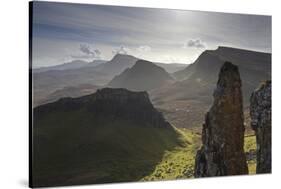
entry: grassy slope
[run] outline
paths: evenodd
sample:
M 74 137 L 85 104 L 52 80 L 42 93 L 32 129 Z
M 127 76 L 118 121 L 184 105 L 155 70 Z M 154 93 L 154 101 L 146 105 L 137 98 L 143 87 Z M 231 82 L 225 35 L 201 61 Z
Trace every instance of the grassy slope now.
M 80 112 L 66 113 L 62 112 L 51 115 L 36 123 L 39 127 L 34 131 L 35 135 L 44 140 L 34 143 L 39 145 L 34 147 L 44 156 L 40 157 L 36 150 L 34 155 L 38 164 L 34 166 L 35 182 L 45 185 L 59 185 L 82 184 L 112 182 L 160 180 L 180 179 L 193 177 L 194 167 L 194 158 L 198 149 L 201 144 L 201 136 L 195 132 L 188 129 L 167 129 L 153 128 L 123 121 L 105 122 L 101 125 L 84 112 Z M 252 134 L 245 137 L 245 153 L 255 149 L 255 138 Z M 248 161 L 250 174 L 255 174 L 255 160 Z
M 201 136 L 197 134 L 189 129 L 183 129 L 178 130 L 181 134 L 181 140 L 185 142 L 185 146 L 175 148 L 171 151 L 166 151 L 163 157 L 161 162 L 157 165 L 152 173 L 142 179 L 143 181 L 162 180 L 180 179 L 189 178 L 193 178 L 195 158 L 196 153 L 199 148 L 201 144 Z M 245 135 L 245 143 L 244 148 L 245 152 L 249 152 L 256 149 L 255 136 L 253 135 Z M 256 161 L 254 160 L 247 161 L 249 170 L 249 174 L 256 174 Z
M 181 134 L 181 141 L 185 141 L 185 145 L 180 147 L 175 148 L 171 151 L 166 151 L 166 152 L 163 157 L 161 162 L 157 165 L 154 171 L 149 175 L 143 178 L 142 180 L 146 181 L 155 180 L 165 180 L 176 179 L 191 178 L 193 177 L 195 160 L 194 158 L 199 147 L 200 147 L 201 143 L 200 135 L 197 134 L 187 129 L 178 129 L 178 130 Z
M 161 160 L 165 151 L 171 151 L 176 147 L 185 146 L 185 141 L 180 138 L 180 134 L 172 128 L 168 129 L 158 128 L 153 128 L 148 125 L 138 125 L 135 123 L 117 120 L 113 122 L 108 120 L 102 120 L 102 124 L 82 110 L 78 112 L 61 112 L 47 116 L 39 121 L 35 121 L 34 140 L 39 140 L 35 143 L 34 150 L 35 165 L 33 169 L 35 185 L 40 186 L 61 185 L 80 184 L 113 182 L 137 181 L 145 176 L 150 174 Z
M 249 153 L 255 151 L 256 149 L 256 139 L 255 135 L 246 135 L 244 139 L 244 149 L 245 153 Z M 246 158 L 249 160 L 247 160 L 249 172 L 249 174 L 256 174 L 256 158 L 252 159 Z

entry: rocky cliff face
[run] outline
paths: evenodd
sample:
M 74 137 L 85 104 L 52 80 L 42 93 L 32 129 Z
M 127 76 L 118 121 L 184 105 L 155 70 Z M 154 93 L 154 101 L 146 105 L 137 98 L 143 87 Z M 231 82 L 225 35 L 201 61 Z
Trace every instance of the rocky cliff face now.
M 243 148 L 244 140 L 244 123 L 243 108 L 241 86 L 241 82 L 238 67 L 229 62 L 225 62 L 222 67 L 219 74 L 219 79 L 217 83 L 217 87 L 213 94 L 214 98 L 214 102 L 209 112 L 207 112 L 203 126 L 202 135 L 202 141 L 203 145 L 199 151 L 197 152 L 195 166 L 195 177 L 221 176 L 226 175 L 236 175 L 247 174 L 248 170 L 246 162 L 246 159 Z
M 251 126 L 255 131 L 256 136 L 257 148 L 257 162 L 256 173 L 271 173 L 271 132 L 272 134 L 271 127 L 271 81 L 266 81 L 255 91 L 253 93 L 250 100 L 251 104 L 250 103 Z
M 46 115 L 56 111 L 63 111 L 65 112 L 85 110 L 98 120 L 102 119 L 113 120 L 119 119 L 141 123 L 145 125 L 150 125 L 154 127 L 170 127 L 170 123 L 166 122 L 161 113 L 156 110 L 151 103 L 148 96 L 147 92 L 132 92 L 126 89 L 122 89 L 102 88 L 104 89 L 97 90 L 97 92 L 93 94 L 77 98 L 63 98 L 56 102 L 48 104 L 35 108 L 34 113 L 36 119 L 40 119 Z

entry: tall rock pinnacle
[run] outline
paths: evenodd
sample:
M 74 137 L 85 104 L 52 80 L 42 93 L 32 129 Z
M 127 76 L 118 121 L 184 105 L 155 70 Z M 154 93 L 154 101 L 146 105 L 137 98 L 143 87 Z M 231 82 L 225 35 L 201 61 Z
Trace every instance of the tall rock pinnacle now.
M 251 127 L 255 130 L 257 146 L 257 162 L 256 173 L 271 173 L 271 81 L 267 81 L 261 85 L 257 90 L 253 92 L 250 101 Z
M 238 67 L 229 62 L 225 62 L 222 67 L 219 74 L 219 78 L 217 83 L 217 87 L 214 92 L 214 101 L 211 109 L 207 112 L 203 126 L 202 135 L 202 142 L 203 144 L 201 148 L 197 153 L 195 163 L 195 177 L 223 176 L 224 175 L 239 175 L 248 173 L 248 167 L 247 167 L 245 154 L 243 149 L 244 141 L 244 125 L 243 106 L 240 75 L 238 69 Z

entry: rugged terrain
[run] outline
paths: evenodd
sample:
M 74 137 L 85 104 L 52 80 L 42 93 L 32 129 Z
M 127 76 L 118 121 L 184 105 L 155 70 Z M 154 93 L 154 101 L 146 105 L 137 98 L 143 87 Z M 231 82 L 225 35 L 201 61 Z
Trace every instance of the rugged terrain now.
M 245 169 L 247 161 L 249 174 L 256 174 L 256 138 L 250 126 L 251 117 L 253 113 L 250 109 L 250 96 L 261 81 L 271 78 L 271 54 L 264 53 L 226 47 L 220 47 L 215 50 L 205 50 L 194 63 L 181 70 L 171 74 L 171 70 L 177 70 L 183 66 L 179 64 L 168 65 L 141 60 L 133 56 L 117 54 L 112 60 L 101 62 L 74 62 L 48 68 L 41 68 L 33 72 L 34 150 L 34 160 L 33 171 L 35 176 L 33 182 L 35 186 L 67 185 L 111 182 L 160 180 L 190 178 L 194 177 L 196 154 L 202 144 L 200 139 L 208 136 L 210 141 L 224 134 L 228 140 L 238 138 L 239 152 L 243 151 L 244 146 L 245 157 L 242 164 Z M 234 135 L 231 127 L 209 136 L 205 126 L 205 132 L 201 133 L 202 125 L 206 113 L 212 105 L 212 97 L 219 75 L 219 71 L 225 61 L 230 61 L 239 68 L 241 79 L 241 98 L 235 106 L 244 105 L 239 114 L 244 113 L 244 117 L 238 120 L 245 123 L 245 134 L 239 126 L 240 133 Z M 211 111 L 218 113 L 215 117 L 221 120 L 228 120 L 216 111 Z M 205 124 L 212 128 L 214 123 L 207 118 Z M 213 95 L 217 96 L 222 87 L 219 87 Z M 231 110 L 226 106 L 224 113 Z M 216 148 L 214 144 L 208 148 Z M 260 145 L 266 146 L 266 142 Z M 227 151 L 228 147 L 221 151 Z M 237 172 L 231 174 L 241 174 Z
M 91 95 L 85 96 L 78 98 L 64 98 L 52 103 L 36 107 L 34 111 L 33 139 L 34 143 L 33 161 L 34 159 L 33 172 L 34 177 L 33 180 L 33 186 L 46 186 L 80 184 L 131 181 L 136 181 L 153 172 L 155 167 L 161 160 L 164 153 L 178 147 L 186 145 L 179 132 L 172 127 L 156 109 L 151 105 L 147 92 L 131 92 L 125 89 L 114 89 L 104 88 Z
M 261 82 L 271 78 L 271 54 L 227 47 L 220 47 L 215 50 L 207 50 L 202 53 L 195 62 L 184 69 L 173 74 L 178 81 L 175 83 L 171 84 L 150 92 L 150 95 L 155 106 L 162 110 L 167 120 L 178 127 L 182 127 L 195 129 L 199 127 L 204 120 L 204 115 L 205 113 L 211 105 L 212 101 L 212 94 L 216 84 L 219 71 L 225 61 L 229 61 L 238 66 L 239 67 L 242 83 L 242 89 L 244 108 L 245 113 L 249 114 L 249 101 L 251 94 L 259 84 Z M 250 128 L 250 125 L 248 119 L 246 119 L 247 127 Z

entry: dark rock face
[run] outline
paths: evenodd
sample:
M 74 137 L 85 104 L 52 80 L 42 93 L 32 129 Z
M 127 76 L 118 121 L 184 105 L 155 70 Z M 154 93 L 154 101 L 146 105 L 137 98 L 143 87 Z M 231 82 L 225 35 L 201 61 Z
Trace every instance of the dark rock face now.
M 162 114 L 155 109 L 150 101 L 149 97 L 147 92 L 133 92 L 126 89 L 122 89 L 102 88 L 104 89 L 97 90 L 97 92 L 93 94 L 77 98 L 63 98 L 53 103 L 48 104 L 40 106 L 34 109 L 34 114 L 35 120 L 40 119 L 53 111 L 62 111 L 67 112 L 74 111 L 85 110 L 90 113 L 97 119 L 102 119 L 113 120 L 119 119 L 131 121 L 139 123 L 143 123 L 145 125 L 150 125 L 154 127 L 172 127 L 164 118 Z
M 271 132 L 272 134 L 271 125 L 271 81 L 267 81 L 261 85 L 257 90 L 253 92 L 250 101 L 251 102 L 250 107 L 251 123 L 251 127 L 255 130 L 257 146 L 257 162 L 256 173 L 271 173 Z
M 203 123 L 202 140 L 203 145 L 197 153 L 195 163 L 195 177 L 223 176 L 224 175 L 239 175 L 248 173 L 248 167 L 247 167 L 245 154 L 243 149 L 244 141 L 244 124 L 243 107 L 241 87 L 241 82 L 238 67 L 229 62 L 225 62 L 220 71 L 216 89 L 213 94 L 214 100 L 212 107 L 206 115 L 204 125 Z

